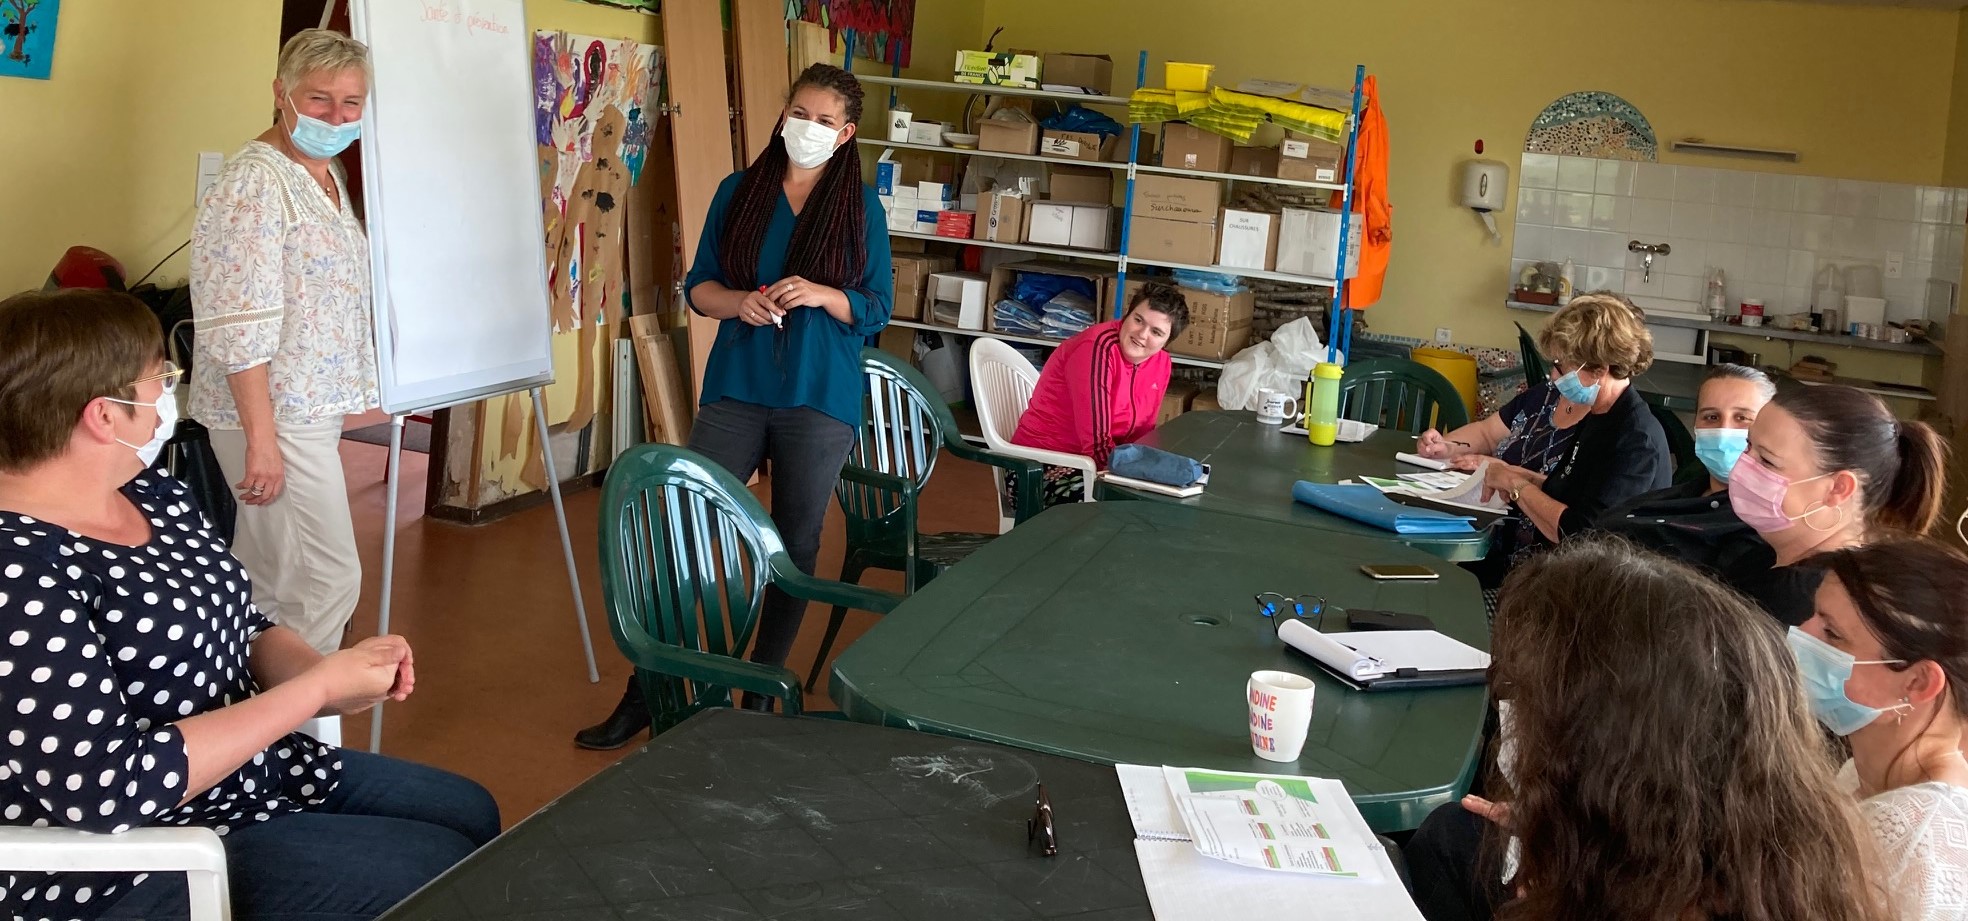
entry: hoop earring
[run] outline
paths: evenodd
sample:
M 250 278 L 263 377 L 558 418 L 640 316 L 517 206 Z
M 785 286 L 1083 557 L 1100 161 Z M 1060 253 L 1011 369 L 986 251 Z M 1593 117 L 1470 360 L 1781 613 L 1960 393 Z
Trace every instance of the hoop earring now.
M 1836 530 L 1844 524 L 1845 515 L 1842 506 L 1831 506 L 1820 503 L 1797 518 L 1812 530 L 1822 533 Z M 1837 513 L 1838 519 L 1832 525 L 1821 529 L 1811 522 L 1811 518 L 1817 511 L 1832 510 Z
M 1896 710 L 1896 726 L 1903 724 L 1906 713 L 1911 709 L 1910 696 L 1903 696 L 1901 700 L 1902 708 Z

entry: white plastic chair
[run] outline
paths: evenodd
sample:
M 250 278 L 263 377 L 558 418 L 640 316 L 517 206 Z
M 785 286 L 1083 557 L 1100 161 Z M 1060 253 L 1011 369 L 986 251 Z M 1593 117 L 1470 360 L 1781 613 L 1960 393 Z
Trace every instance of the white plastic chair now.
M 144 827 L 117 834 L 90 833 L 74 829 L 0 826 L 0 872 L 74 872 L 185 873 L 188 877 L 190 921 L 227 921 L 231 918 L 226 857 L 221 840 L 213 830 L 201 827 Z M 341 717 L 323 717 L 305 722 L 298 731 L 326 744 L 340 746 Z
M 995 453 L 1050 465 L 1077 468 L 1083 473 L 1084 500 L 1093 502 L 1097 468 L 1091 457 L 1013 444 L 1011 439 L 1028 405 L 1040 373 L 1025 357 L 1000 340 L 981 338 L 974 342 L 970 352 L 970 368 L 973 399 L 986 444 Z M 1008 532 L 1015 521 L 1000 500 L 1000 533 Z

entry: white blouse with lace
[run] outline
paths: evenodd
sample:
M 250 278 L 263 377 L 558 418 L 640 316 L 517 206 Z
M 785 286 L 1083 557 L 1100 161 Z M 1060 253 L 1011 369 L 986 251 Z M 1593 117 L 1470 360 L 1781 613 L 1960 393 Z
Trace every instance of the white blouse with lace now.
M 325 422 L 378 405 L 371 319 L 369 247 L 365 231 L 353 212 L 339 163 L 333 171 L 341 202 L 338 208 L 305 168 L 269 144 L 257 140 L 248 142 L 224 167 L 199 207 L 193 233 L 190 280 L 196 328 L 195 358 L 190 383 L 189 415 L 212 429 L 237 429 L 242 426 L 226 377 L 268 363 L 275 422 L 297 425 Z
M 1968 918 L 1968 789 L 1938 781 L 1899 787 L 1862 800 L 1858 803 L 1879 851 L 1888 888 L 1899 899 L 1907 921 L 1938 921 Z M 1854 764 L 1848 760 L 1839 773 L 1840 785 L 1856 793 L 1858 783 Z

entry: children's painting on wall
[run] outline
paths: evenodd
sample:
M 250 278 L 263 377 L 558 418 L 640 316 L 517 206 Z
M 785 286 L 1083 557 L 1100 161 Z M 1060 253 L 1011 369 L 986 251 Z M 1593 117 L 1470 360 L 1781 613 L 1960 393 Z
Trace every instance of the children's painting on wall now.
M 0 0 L 0 76 L 48 79 L 50 75 L 60 0 Z
M 854 56 L 867 60 L 906 67 L 910 64 L 911 41 L 916 0 L 787 0 L 786 18 L 818 24 L 829 30 L 835 43 L 831 50 L 838 51 L 843 40 L 852 42 Z
M 626 262 L 624 227 L 626 191 L 639 177 L 648 149 L 652 122 L 659 99 L 662 56 L 660 47 L 619 39 L 604 39 L 542 30 L 535 35 L 536 124 L 555 332 L 606 323 L 622 313 Z

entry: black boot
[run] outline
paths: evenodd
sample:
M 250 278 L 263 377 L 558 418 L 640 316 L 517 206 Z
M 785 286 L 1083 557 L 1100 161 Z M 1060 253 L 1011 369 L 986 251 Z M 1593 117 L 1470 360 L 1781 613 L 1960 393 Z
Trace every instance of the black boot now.
M 631 742 L 638 734 L 650 728 L 651 719 L 638 682 L 631 676 L 625 693 L 612 713 L 602 722 L 577 732 L 573 740 L 578 747 L 594 750 L 610 750 L 619 748 Z

